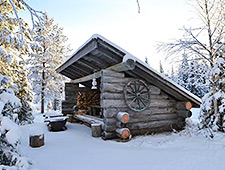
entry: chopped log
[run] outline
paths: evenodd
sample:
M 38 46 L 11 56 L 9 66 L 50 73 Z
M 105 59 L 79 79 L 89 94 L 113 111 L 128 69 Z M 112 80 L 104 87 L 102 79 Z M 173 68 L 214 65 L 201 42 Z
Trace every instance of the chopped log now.
M 188 118 L 192 116 L 192 112 L 191 111 L 183 110 L 178 110 L 177 113 L 178 111 L 178 116 L 185 118 Z
M 177 102 L 176 107 L 177 109 L 182 110 L 186 110 L 184 109 L 189 110 L 192 108 L 192 104 L 189 100 L 188 102 Z
M 102 137 L 104 140 L 116 138 L 116 133 L 114 132 L 108 132 L 104 131 L 102 134 Z
M 116 129 L 117 136 L 121 138 L 121 139 L 125 139 L 129 138 L 131 134 L 129 129 L 127 128 L 124 128 L 120 129 Z
M 128 123 L 129 119 L 129 114 L 126 112 L 119 112 L 117 115 L 118 122 L 119 121 L 123 123 Z
M 40 134 L 42 135 L 38 135 L 30 136 L 29 139 L 30 146 L 35 148 L 36 147 L 40 147 L 44 145 L 44 134 Z
M 91 124 L 92 134 L 93 137 L 101 137 L 102 135 L 102 131 L 101 124 L 97 123 L 93 123 L 95 124 Z

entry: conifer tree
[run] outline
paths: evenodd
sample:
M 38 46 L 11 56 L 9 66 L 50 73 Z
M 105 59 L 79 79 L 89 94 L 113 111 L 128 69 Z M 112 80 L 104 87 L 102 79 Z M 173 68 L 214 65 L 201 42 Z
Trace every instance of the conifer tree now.
M 214 84 L 216 88 L 213 89 L 208 93 L 204 96 L 203 103 L 201 107 L 201 114 L 200 118 L 202 127 L 205 128 L 209 128 L 211 130 L 211 137 L 213 137 L 212 130 L 213 131 L 217 131 L 218 130 L 222 132 L 225 132 L 225 116 L 224 118 L 225 112 L 225 46 L 219 50 L 216 56 L 217 56 L 217 60 L 211 72 L 211 76 L 214 77 L 214 81 L 209 82 Z
M 45 103 L 51 102 L 55 99 L 59 99 L 63 96 L 59 93 L 62 90 L 64 77 L 56 73 L 55 68 L 60 65 L 70 50 L 66 44 L 67 38 L 63 33 L 63 29 L 56 24 L 54 24 L 54 19 L 50 18 L 48 14 L 47 14 L 41 18 L 42 27 L 41 28 L 38 22 L 34 31 L 34 38 L 35 42 L 31 46 L 34 52 L 29 55 L 28 63 L 32 66 L 28 69 L 31 73 L 29 76 L 29 80 L 30 80 L 37 99 L 41 101 L 41 113 L 45 113 L 44 112 Z
M 160 73 L 164 73 L 164 71 L 161 61 L 161 59 L 159 64 L 160 66 Z

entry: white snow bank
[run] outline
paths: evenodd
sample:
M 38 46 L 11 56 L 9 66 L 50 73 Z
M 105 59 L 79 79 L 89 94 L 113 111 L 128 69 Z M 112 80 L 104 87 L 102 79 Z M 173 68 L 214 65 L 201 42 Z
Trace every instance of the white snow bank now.
M 13 145 L 14 146 L 20 141 L 22 134 L 18 125 L 13 122 L 7 117 L 2 117 L 1 124 L 1 128 L 0 126 L 1 132 L 2 133 L 6 133 L 6 138 L 9 144 Z
M 0 102 L 1 100 L 4 104 L 9 103 L 13 104 L 15 106 L 20 106 L 21 104 L 20 100 L 15 95 L 10 93 L 4 92 L 5 93 L 1 93 L 0 96 Z
M 83 125 L 67 123 L 67 130 L 60 132 L 49 132 L 45 124 L 37 124 L 34 126 L 39 126 L 44 128 L 46 138 L 44 147 L 34 149 L 30 147 L 28 142 L 29 132 L 29 128 L 35 125 L 27 125 L 22 127 L 24 137 L 22 143 L 22 151 L 33 160 L 37 163 L 32 168 L 44 170 L 55 169 L 53 170 L 68 169 L 93 170 L 145 170 L 201 170 L 224 169 L 225 165 L 225 153 L 225 134 L 221 133 L 213 139 L 209 139 L 198 133 L 196 125 L 189 126 L 187 129 L 178 133 L 163 133 L 154 135 L 134 137 L 130 142 L 122 143 L 115 140 L 104 141 L 100 138 L 93 138 L 91 135 L 91 129 Z M 98 162 L 102 159 L 101 163 Z
M 45 134 L 44 133 L 44 129 L 38 126 L 34 126 L 30 128 L 29 131 L 29 135 L 32 136 L 37 136 Z

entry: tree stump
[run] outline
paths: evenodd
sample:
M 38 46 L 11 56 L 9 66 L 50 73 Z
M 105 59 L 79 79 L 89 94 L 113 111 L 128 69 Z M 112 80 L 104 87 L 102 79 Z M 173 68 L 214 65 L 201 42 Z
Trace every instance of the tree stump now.
M 38 135 L 30 136 L 30 146 L 33 147 L 40 147 L 44 145 L 44 134 L 40 134 L 42 135 Z
M 96 124 L 91 124 L 92 134 L 93 137 L 101 137 L 102 135 L 102 131 L 101 124 L 95 123 Z

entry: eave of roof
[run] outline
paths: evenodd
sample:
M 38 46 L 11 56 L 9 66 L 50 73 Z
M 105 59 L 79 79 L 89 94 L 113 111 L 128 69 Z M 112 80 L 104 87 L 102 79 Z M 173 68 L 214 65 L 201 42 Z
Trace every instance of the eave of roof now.
M 125 55 L 123 58 L 123 62 L 127 61 L 129 59 L 136 61 L 137 65 L 142 66 L 154 74 L 151 74 L 156 78 L 157 76 L 158 81 L 165 85 L 169 87 L 173 90 L 182 95 L 183 97 L 188 99 L 195 103 L 195 105 L 198 105 L 198 107 L 201 103 L 202 102 L 200 98 L 188 91 L 170 79 L 164 75 L 158 72 L 152 68 L 147 64 L 134 56 L 128 52 L 110 41 L 102 36 L 97 34 L 95 34 L 90 38 L 81 46 L 63 63 L 59 66 L 57 67 L 56 71 L 60 72 L 63 70 L 63 66 L 65 66 L 69 61 L 74 60 L 75 63 L 76 59 L 76 55 L 90 43 L 94 40 L 99 39 L 100 39 L 105 42 L 111 46 L 124 53 Z

